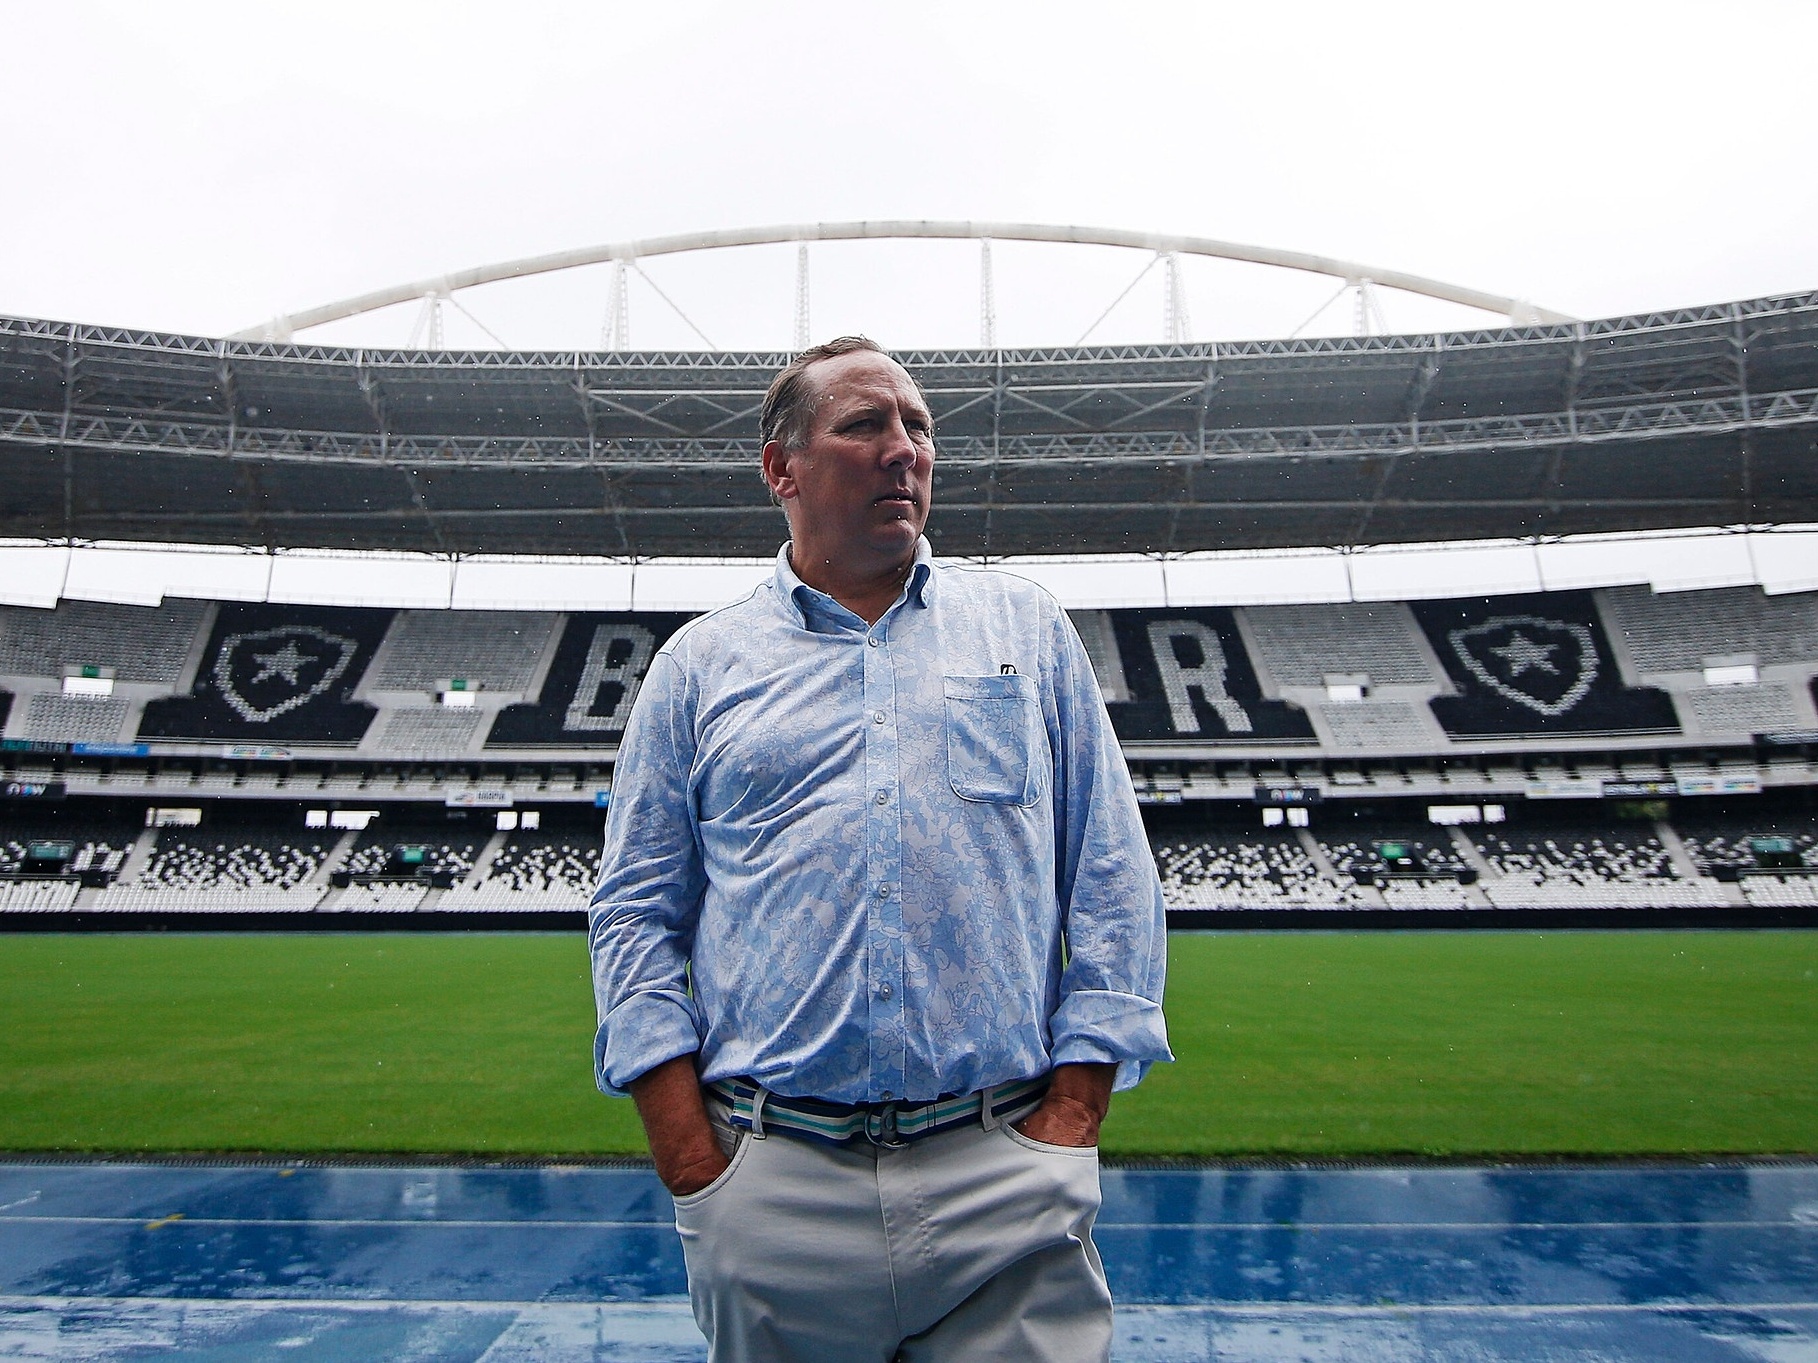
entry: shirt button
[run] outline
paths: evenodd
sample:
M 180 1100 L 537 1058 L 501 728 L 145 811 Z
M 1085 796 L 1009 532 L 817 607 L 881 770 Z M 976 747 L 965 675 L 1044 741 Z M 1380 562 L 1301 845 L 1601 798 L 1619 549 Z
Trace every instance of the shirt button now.
M 886 713 L 880 710 L 874 713 L 874 723 L 881 725 L 886 722 Z
M 889 799 L 889 793 L 883 789 L 877 792 L 875 799 L 877 804 L 882 805 L 887 804 Z
M 889 983 L 884 983 L 880 988 L 880 996 L 885 999 L 889 999 L 892 994 L 892 989 Z
M 881 646 L 882 640 L 878 637 L 872 636 L 868 638 L 868 646 L 875 648 Z
M 876 893 L 879 899 L 888 899 L 890 894 L 890 888 L 887 886 L 879 886 Z
M 893 1100 L 895 1096 L 892 1090 L 884 1090 L 881 1095 L 882 1101 L 889 1101 Z

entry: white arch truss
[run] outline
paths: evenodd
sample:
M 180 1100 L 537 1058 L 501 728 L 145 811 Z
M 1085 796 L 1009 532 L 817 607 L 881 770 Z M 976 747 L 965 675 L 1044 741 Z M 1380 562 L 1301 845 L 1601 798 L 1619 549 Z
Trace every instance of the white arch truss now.
M 1513 298 L 1398 271 L 1320 255 L 1197 237 L 1107 228 L 999 222 L 880 220 L 754 227 L 690 233 L 590 246 L 485 265 L 385 288 L 278 317 L 232 334 L 229 339 L 287 341 L 297 332 L 407 302 L 437 297 L 484 284 L 604 263 L 735 247 L 830 241 L 923 239 L 1019 241 L 1115 247 L 1218 258 L 1330 276 L 1352 284 L 1369 283 L 1506 315 L 1515 324 L 1572 322 L 1575 318 Z

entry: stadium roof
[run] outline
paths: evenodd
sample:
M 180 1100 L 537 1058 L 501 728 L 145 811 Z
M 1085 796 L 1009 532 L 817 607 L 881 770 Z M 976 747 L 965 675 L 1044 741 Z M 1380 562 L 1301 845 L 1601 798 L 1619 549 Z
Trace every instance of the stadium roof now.
M 933 402 L 940 441 L 933 542 L 945 555 L 1134 552 L 1398 543 L 1807 521 L 1818 504 L 1818 293 L 1604 320 L 1427 335 L 1223 343 L 901 353 Z M 768 379 L 789 357 L 776 353 L 390 351 L 162 335 L 98 326 L 0 318 L 0 453 L 6 477 L 0 536 L 501 553 L 738 556 L 772 553 L 782 528 L 757 476 L 756 411 Z
M 647 258 L 751 246 L 832 241 L 897 240 L 993 240 L 1120 247 L 1171 255 L 1205 256 L 1331 276 L 1354 284 L 1366 282 L 1506 315 L 1515 323 L 1566 322 L 1577 319 L 1524 301 L 1395 270 L 1308 253 L 1200 237 L 1108 228 L 1000 222 L 913 220 L 867 220 L 704 231 L 598 245 L 505 261 L 397 285 L 275 318 L 231 335 L 235 339 L 291 341 L 299 331 L 420 299 L 447 298 L 452 292 L 500 281 L 569 270 L 610 261 L 625 265 Z

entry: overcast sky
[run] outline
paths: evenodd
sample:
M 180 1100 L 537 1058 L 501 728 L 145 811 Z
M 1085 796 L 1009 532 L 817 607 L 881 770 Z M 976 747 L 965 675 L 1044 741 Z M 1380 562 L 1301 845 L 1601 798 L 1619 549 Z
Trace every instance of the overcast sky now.
M 1172 231 L 1349 257 L 1596 316 L 1818 288 L 1809 60 L 1818 47 L 1818 5 L 1756 3 L 1019 5 L 713 4 L 590 5 L 13 3 L 6 4 L 0 71 L 10 110 L 0 129 L 8 206 L 0 216 L 0 313 L 217 334 L 353 293 L 474 264 L 597 242 L 704 228 L 878 217 L 1006 219 Z M 979 333 L 976 246 L 817 246 L 811 264 L 816 337 L 859 328 L 892 345 L 975 345 Z M 1138 252 L 999 246 L 999 341 L 1071 344 L 1146 263 Z M 718 345 L 782 347 L 790 342 L 794 252 L 784 247 L 649 262 L 649 273 Z M 1286 335 L 1332 295 L 1334 281 L 1196 261 L 1187 273 L 1194 336 Z M 476 317 L 516 346 L 598 345 L 609 276 L 599 268 L 462 296 Z M 1093 338 L 1160 340 L 1160 271 L 1152 271 Z M 633 279 L 632 340 L 642 347 L 699 344 L 643 281 Z M 1387 294 L 1382 309 L 1394 331 L 1472 324 L 1463 310 Z M 413 322 L 409 308 L 313 332 L 322 340 L 402 344 Z M 1350 306 L 1341 299 L 1313 328 L 1348 330 Z M 482 344 L 480 331 L 456 316 L 449 341 Z

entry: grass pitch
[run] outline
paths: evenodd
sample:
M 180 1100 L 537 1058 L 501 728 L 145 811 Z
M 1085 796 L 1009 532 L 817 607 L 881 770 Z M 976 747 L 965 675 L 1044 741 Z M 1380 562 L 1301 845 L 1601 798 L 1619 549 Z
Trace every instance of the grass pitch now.
M 1667 1155 L 1818 1152 L 1818 933 L 1459 933 L 1177 934 L 1172 940 L 1168 1012 L 1177 1061 L 1118 1099 L 1104 1136 L 1107 1153 L 1126 1155 Z M 591 1007 L 584 942 L 578 934 L 320 935 L 316 934 L 14 936 L 0 940 L 0 1148 L 18 1151 L 243 1151 L 524 1155 L 640 1154 L 644 1146 L 631 1104 L 598 1097 L 590 1080 Z

